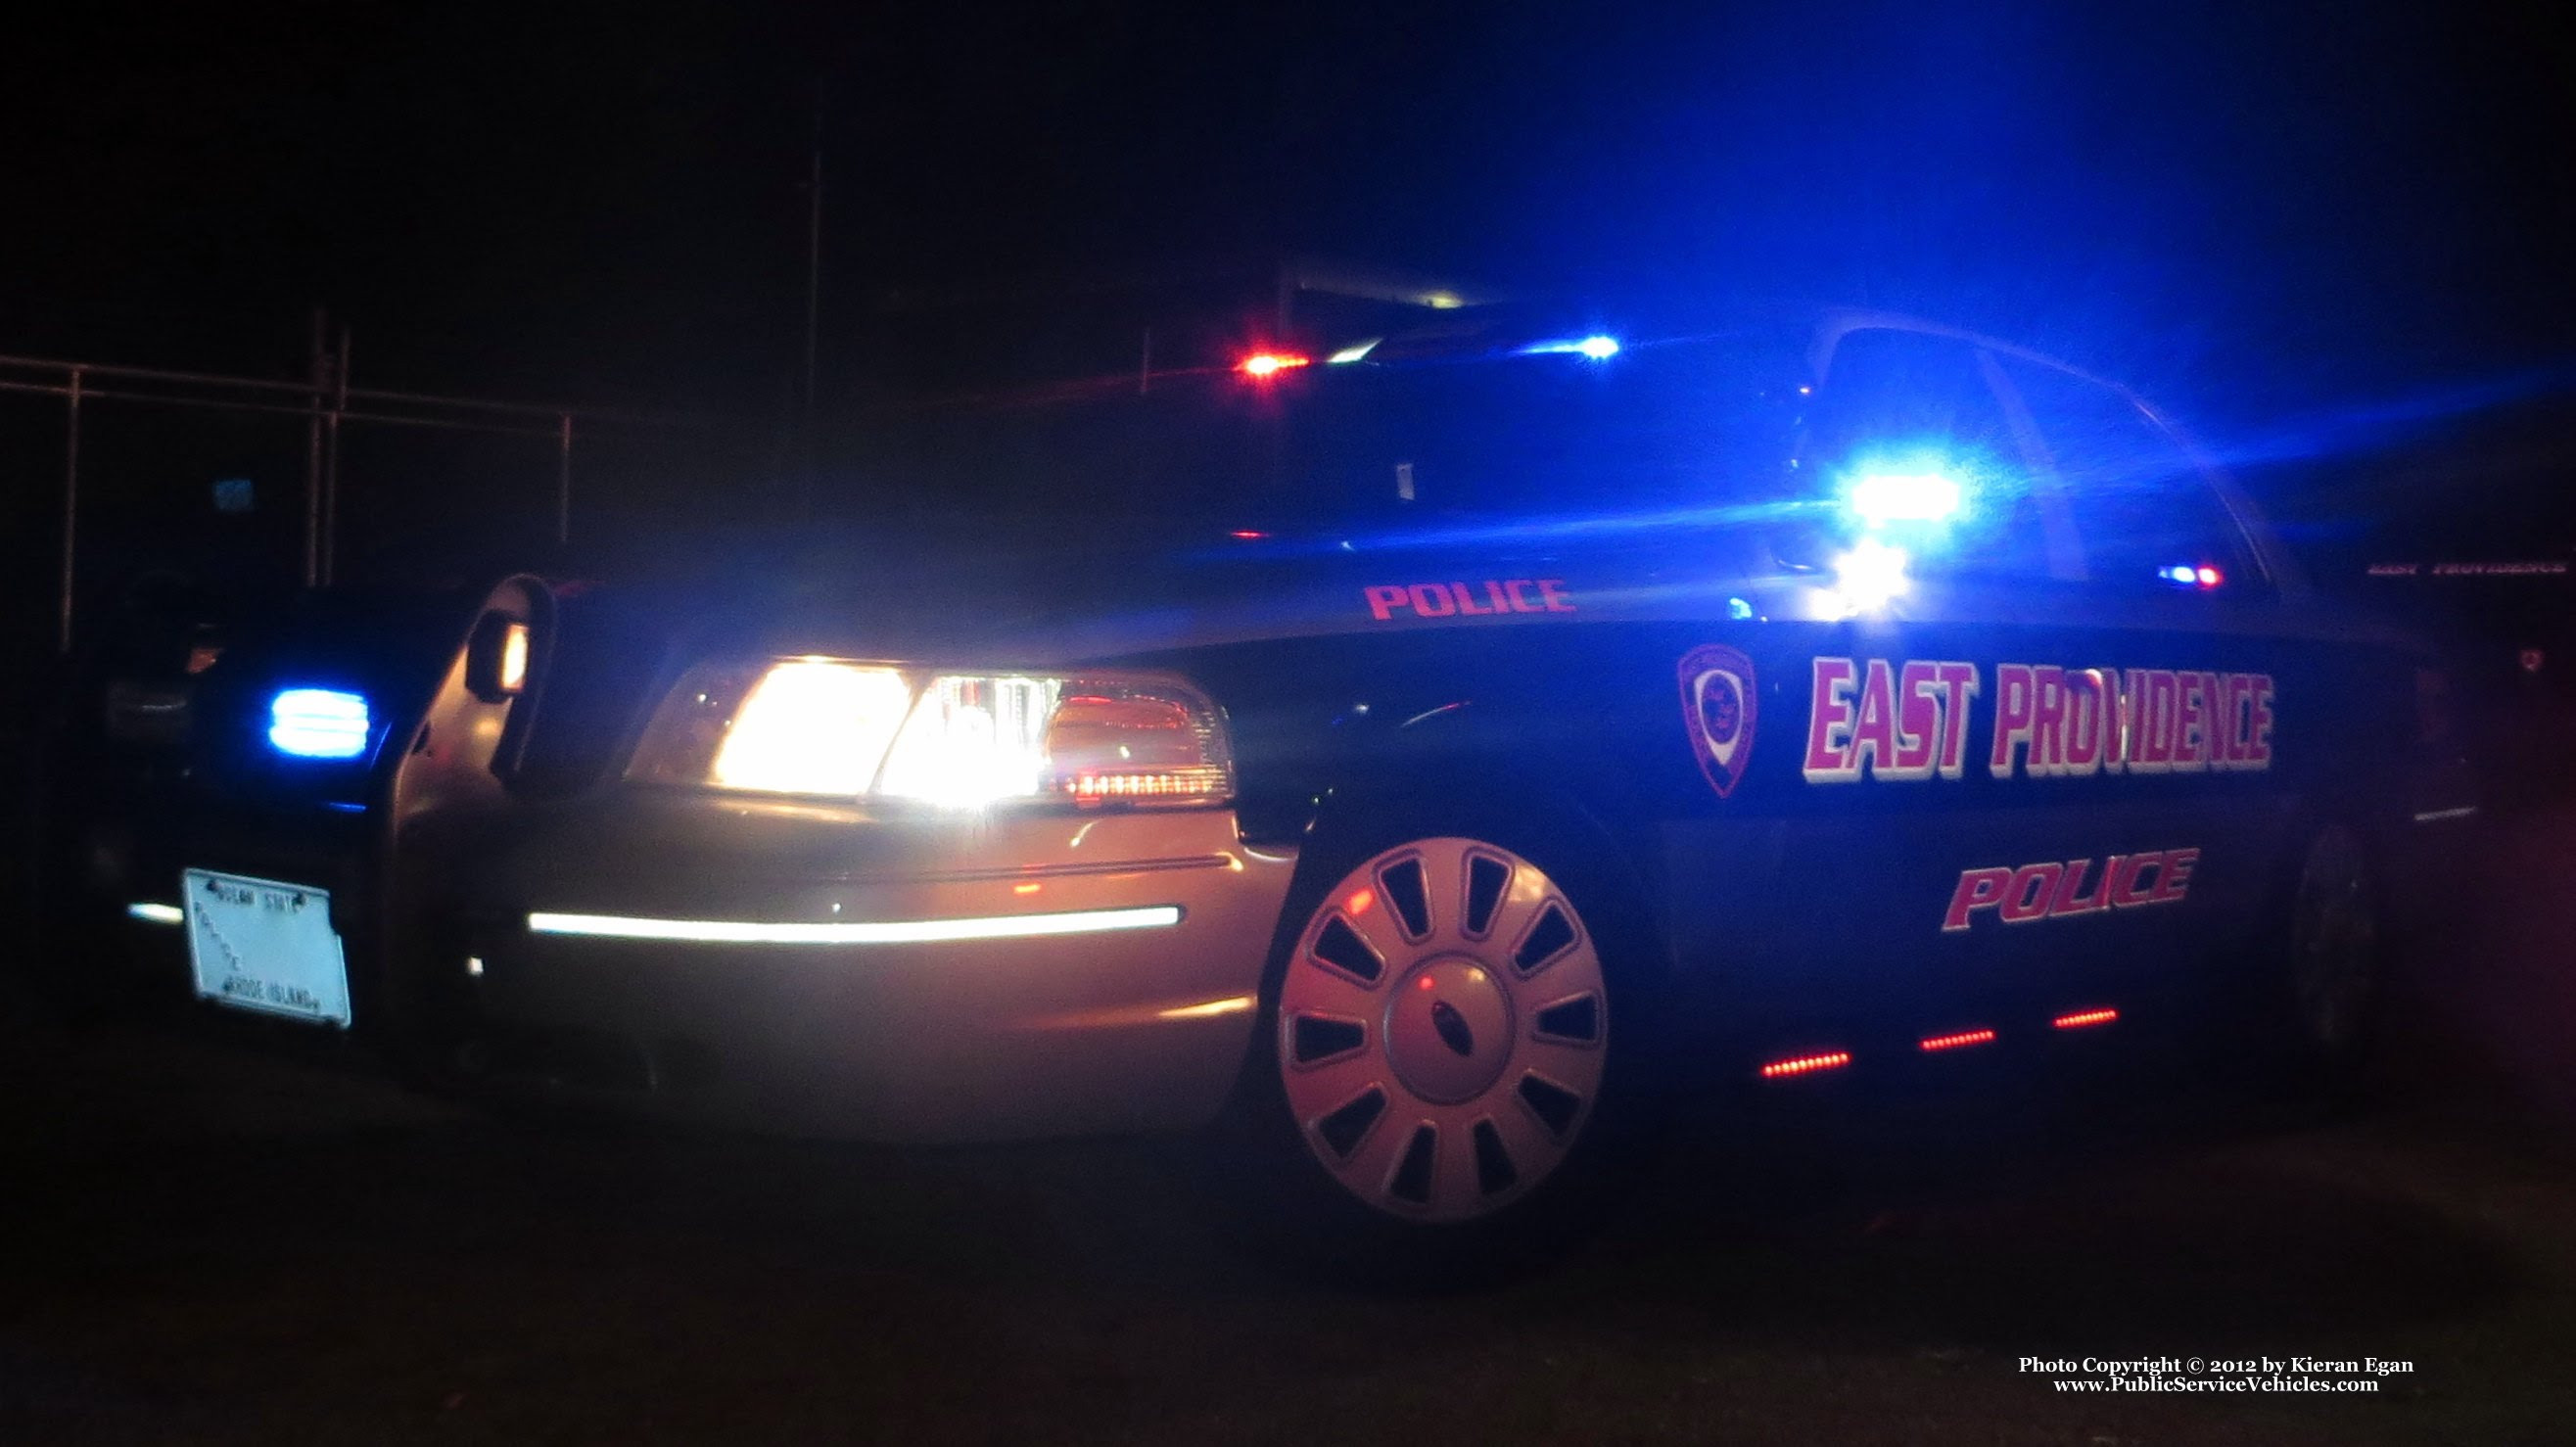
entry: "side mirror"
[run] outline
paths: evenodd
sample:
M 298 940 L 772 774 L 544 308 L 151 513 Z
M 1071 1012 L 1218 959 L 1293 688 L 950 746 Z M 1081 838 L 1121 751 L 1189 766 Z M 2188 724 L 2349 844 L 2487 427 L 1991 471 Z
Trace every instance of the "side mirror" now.
M 479 619 L 467 647 L 466 683 L 470 691 L 485 703 L 500 703 L 521 693 L 528 677 L 531 634 L 529 624 L 496 611 L 486 613 Z

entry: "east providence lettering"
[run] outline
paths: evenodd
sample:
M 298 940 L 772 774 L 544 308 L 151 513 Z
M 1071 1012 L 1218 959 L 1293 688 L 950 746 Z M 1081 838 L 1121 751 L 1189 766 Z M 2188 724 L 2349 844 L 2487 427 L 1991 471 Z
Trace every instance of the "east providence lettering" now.
M 2119 670 L 2001 662 L 1994 668 L 1994 715 L 1983 757 L 1986 771 L 1997 779 L 2264 770 L 2271 766 L 2277 688 L 2269 674 L 2142 668 Z M 1965 773 L 1965 744 L 1975 699 L 1985 692 L 1979 666 L 1961 662 L 1817 657 L 1812 660 L 1810 719 L 1803 772 L 1809 783 L 1958 779 Z

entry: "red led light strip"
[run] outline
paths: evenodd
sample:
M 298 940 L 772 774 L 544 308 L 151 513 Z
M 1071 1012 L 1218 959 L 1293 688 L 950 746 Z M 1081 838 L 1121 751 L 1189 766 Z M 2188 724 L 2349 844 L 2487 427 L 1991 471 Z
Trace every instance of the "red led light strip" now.
M 1765 1079 L 1774 1079 L 1845 1067 L 1853 1059 L 1848 1052 L 1838 1051 L 1784 1059 L 1760 1066 L 1760 1076 Z
M 2052 1023 L 2057 1029 L 2071 1029 L 2111 1023 L 2118 1019 L 2118 1011 L 2111 1007 L 2063 1014 L 2055 1018 Z
M 1058 788 L 1080 802 L 1110 797 L 1214 795 L 1223 789 L 1222 770 L 1203 766 L 1186 766 L 1168 773 L 1082 774 L 1058 782 Z
M 1936 1052 L 1976 1046 L 1992 1042 L 1998 1037 L 1993 1029 L 1976 1029 L 1924 1038 L 1919 1041 L 1919 1048 L 1925 1052 Z

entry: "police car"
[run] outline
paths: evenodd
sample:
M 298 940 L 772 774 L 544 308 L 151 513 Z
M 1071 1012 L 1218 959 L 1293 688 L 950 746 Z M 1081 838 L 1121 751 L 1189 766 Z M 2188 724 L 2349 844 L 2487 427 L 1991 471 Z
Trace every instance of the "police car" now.
M 1207 1129 L 1281 1202 L 1348 1231 L 1410 1241 L 1483 1239 L 1564 1210 L 1660 1096 L 1735 1080 L 1773 1089 L 2088 1043 L 2169 1003 L 2251 1002 L 2300 1057 L 2332 1065 L 2365 1042 L 2396 884 L 2475 808 L 2426 663 L 2404 637 L 2320 608 L 2249 502 L 2133 393 L 2008 342 L 1862 311 L 1623 330 L 1468 309 L 1406 332 L 1258 343 L 1204 365 L 963 403 L 921 415 L 880 460 L 966 523 L 884 516 L 850 539 L 731 568 L 729 600 L 512 577 L 452 620 L 440 667 L 396 683 L 364 648 L 235 650 L 214 670 L 200 718 L 203 785 L 232 811 L 133 869 L 134 914 L 185 934 L 198 993 L 219 1004 L 367 1032 L 460 1071 L 902 1142 Z M 349 836 L 317 855 L 309 822 Z

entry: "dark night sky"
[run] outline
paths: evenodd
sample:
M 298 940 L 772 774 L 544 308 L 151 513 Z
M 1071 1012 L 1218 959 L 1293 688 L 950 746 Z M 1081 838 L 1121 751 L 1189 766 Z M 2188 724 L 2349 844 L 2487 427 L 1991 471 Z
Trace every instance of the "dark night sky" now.
M 1133 264 L 1286 247 L 1512 278 L 1635 278 L 1875 301 L 2032 338 L 2229 421 L 2558 355 L 2576 317 L 2566 260 L 2576 239 L 2576 49 L 2558 7 L 2004 3 L 1775 6 L 1341 3 L 1238 8 L 1140 3 L 789 9 L 707 3 L 466 8 L 242 5 L 42 18 L 12 46 L 0 102 L 11 157 L 0 245 L 0 350 L 286 372 L 300 367 L 305 308 L 325 300 L 356 329 L 362 381 L 589 400 L 767 406 L 796 363 L 808 97 L 828 97 L 830 356 L 869 319 L 855 298 L 893 281 Z

